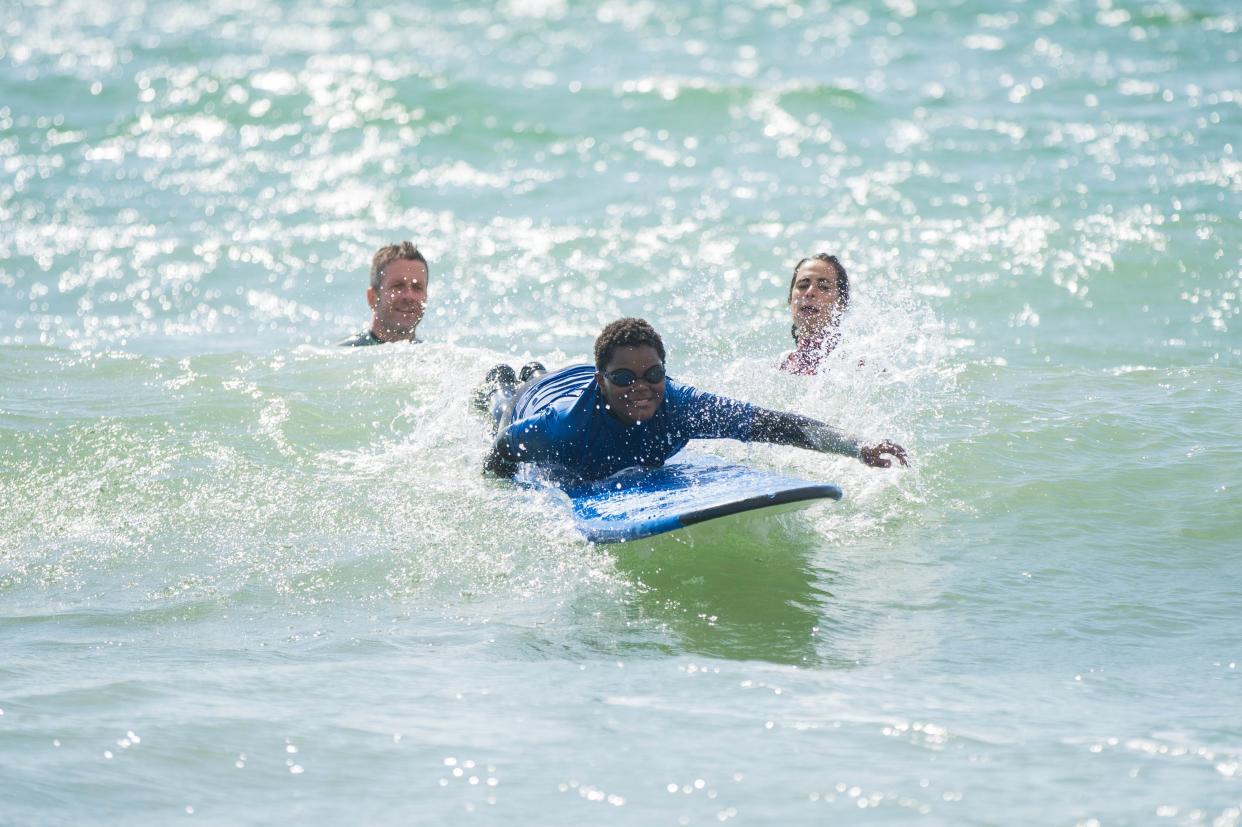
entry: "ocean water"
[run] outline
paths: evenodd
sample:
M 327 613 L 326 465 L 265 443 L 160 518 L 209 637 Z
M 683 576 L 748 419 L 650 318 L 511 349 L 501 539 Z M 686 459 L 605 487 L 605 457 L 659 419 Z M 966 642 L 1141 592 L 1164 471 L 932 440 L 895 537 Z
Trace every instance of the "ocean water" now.
M 1242 9 L 1227 0 L 736 2 L 510 0 L 496 4 L 5 0 L 0 36 L 0 824 L 895 824 L 1236 825 L 1242 813 Z M 479 473 L 488 431 L 467 409 L 471 386 L 496 361 L 582 362 L 604 322 L 642 314 L 663 332 L 676 379 L 906 444 L 913 467 L 889 472 L 787 448 L 700 443 L 690 449 L 843 486 L 843 502 L 643 546 L 589 546 L 553 494 L 516 489 Z M 819 250 L 838 254 L 853 279 L 843 343 L 819 377 L 786 377 L 774 369 L 789 342 L 785 293 L 794 262 Z M 431 259 L 431 301 L 419 344 L 340 350 L 330 344 L 369 323 L 364 291 L 371 252 L 408 237 Z

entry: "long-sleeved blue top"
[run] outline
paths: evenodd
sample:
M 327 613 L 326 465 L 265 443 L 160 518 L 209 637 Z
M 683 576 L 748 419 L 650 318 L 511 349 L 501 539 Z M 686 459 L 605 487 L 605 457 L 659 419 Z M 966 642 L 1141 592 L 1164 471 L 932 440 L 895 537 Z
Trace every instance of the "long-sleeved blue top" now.
M 749 441 L 758 408 L 747 403 L 701 391 L 667 379 L 664 399 L 651 419 L 626 427 L 608 409 L 592 365 L 575 365 L 545 375 L 526 388 L 515 402 L 509 423 L 497 436 L 493 452 L 515 463 L 531 462 L 584 479 L 600 479 L 632 466 L 658 467 L 684 447 L 693 438 L 721 438 Z

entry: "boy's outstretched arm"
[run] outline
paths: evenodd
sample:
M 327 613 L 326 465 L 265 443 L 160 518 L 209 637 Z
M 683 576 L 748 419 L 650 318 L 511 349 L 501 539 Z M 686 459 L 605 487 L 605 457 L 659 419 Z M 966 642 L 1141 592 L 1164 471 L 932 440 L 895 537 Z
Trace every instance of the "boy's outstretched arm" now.
M 887 440 L 872 444 L 865 444 L 824 423 L 796 414 L 760 408 L 756 408 L 750 434 L 751 440 L 793 446 L 816 451 L 854 457 L 871 467 L 891 467 L 893 457 L 903 466 L 909 465 L 904 447 Z

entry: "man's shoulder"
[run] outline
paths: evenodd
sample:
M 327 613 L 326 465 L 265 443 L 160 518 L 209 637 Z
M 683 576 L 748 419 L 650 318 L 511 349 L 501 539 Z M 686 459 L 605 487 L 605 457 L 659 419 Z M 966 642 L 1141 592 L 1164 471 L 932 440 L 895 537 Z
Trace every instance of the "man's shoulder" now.
M 371 329 L 367 329 L 354 335 L 349 336 L 336 343 L 336 346 L 343 347 L 356 347 L 386 344 L 387 342 L 377 337 Z M 422 342 L 417 337 L 409 340 L 402 340 L 417 344 Z
M 343 347 L 357 347 L 383 344 L 382 340 L 378 339 L 370 329 L 368 329 L 347 337 L 338 342 L 336 346 Z

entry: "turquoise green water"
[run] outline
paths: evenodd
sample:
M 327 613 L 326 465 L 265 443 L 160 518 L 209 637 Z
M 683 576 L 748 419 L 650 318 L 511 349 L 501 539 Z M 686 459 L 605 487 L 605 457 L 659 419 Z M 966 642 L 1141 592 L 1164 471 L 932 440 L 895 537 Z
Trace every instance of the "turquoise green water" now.
M 15 1 L 0 27 L 0 823 L 741 824 L 1237 824 L 1242 818 L 1242 429 L 1242 17 L 1234 3 L 1042 2 L 1032 4 L 509 2 L 490 7 L 272 2 L 87 4 Z M 843 486 L 843 502 L 635 547 L 593 547 L 580 540 L 558 499 L 482 478 L 485 427 L 467 412 L 470 386 L 497 360 L 583 361 L 601 324 L 623 314 L 645 315 L 664 333 L 675 378 L 906 444 L 914 467 L 892 472 L 785 448 L 704 443 L 691 448 Z M 854 301 L 828 372 L 808 379 L 774 371 L 789 342 L 784 293 L 794 261 L 820 249 L 838 254 L 851 272 Z M 366 325 L 365 270 L 375 247 L 407 237 L 431 259 L 431 302 L 418 345 L 342 351 L 329 344 Z

